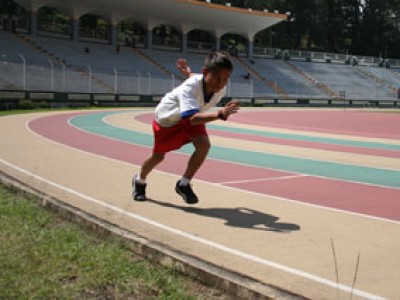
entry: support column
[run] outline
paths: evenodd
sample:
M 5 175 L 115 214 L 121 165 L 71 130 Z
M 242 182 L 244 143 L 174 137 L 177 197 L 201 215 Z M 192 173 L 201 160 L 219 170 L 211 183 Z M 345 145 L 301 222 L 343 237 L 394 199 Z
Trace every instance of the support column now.
M 248 45 L 248 57 L 251 58 L 253 57 L 254 53 L 254 42 L 253 40 L 249 40 Z
M 33 10 L 31 10 L 30 13 L 30 34 L 32 35 L 36 35 L 37 33 L 37 11 Z
M 80 40 L 79 39 L 79 17 L 73 17 L 70 19 L 71 33 L 71 40 L 76 41 Z
M 186 54 L 187 52 L 187 38 L 188 34 L 185 32 L 183 32 L 182 37 L 182 50 L 183 54 Z
M 111 28 L 110 43 L 112 45 L 117 45 L 117 24 L 111 24 Z
M 151 29 L 149 26 L 147 33 L 147 47 L 150 51 L 153 47 L 153 30 L 152 26 Z
M 219 51 L 221 47 L 221 40 L 219 36 L 217 36 L 216 39 L 215 47 L 215 51 Z

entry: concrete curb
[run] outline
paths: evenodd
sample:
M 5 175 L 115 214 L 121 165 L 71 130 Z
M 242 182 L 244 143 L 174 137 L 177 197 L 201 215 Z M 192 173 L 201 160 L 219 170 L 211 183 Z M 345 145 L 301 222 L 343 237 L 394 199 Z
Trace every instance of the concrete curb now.
M 223 290 L 229 294 L 235 299 L 286 299 L 294 300 L 306 298 L 273 286 L 267 285 L 249 277 L 220 267 L 198 258 L 184 253 L 163 244 L 150 240 L 131 231 L 129 231 L 86 212 L 78 208 L 65 203 L 61 200 L 51 196 L 1 171 L 0 172 L 0 182 L 27 195 L 40 202 L 42 206 L 56 212 L 64 218 L 68 220 L 82 225 L 97 233 L 106 235 L 111 234 L 122 239 L 129 247 L 133 252 L 153 262 L 166 266 L 171 267 L 211 288 Z

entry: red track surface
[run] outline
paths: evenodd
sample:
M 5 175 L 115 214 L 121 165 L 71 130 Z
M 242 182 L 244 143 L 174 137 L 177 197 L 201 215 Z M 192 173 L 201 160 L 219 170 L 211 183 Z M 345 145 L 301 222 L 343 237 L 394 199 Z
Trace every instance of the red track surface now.
M 313 149 L 326 150 L 330 151 L 360 154 L 393 158 L 400 158 L 400 152 L 382 149 L 377 149 L 330 144 L 315 142 L 293 140 L 259 136 L 224 131 L 212 130 L 208 130 L 209 133 L 216 136 L 239 139 L 247 141 L 251 141 L 269 143 L 290 146 Z M 236 116 L 231 117 L 233 122 L 248 124 L 251 122 L 262 124 L 264 121 L 269 126 L 267 121 L 264 119 L 261 121 L 254 120 L 248 114 L 247 117 L 252 121 L 243 122 L 239 120 L 243 119 Z M 136 116 L 136 119 L 144 123 L 151 124 L 153 117 L 153 113 Z M 297 119 L 297 123 L 301 123 L 302 119 L 306 119 L 304 113 L 301 120 Z M 313 132 L 320 128 L 316 122 Z M 264 115 L 268 115 L 268 121 L 269 119 L 269 114 L 264 111 Z M 357 119 L 352 119 L 353 123 L 357 122 Z M 396 126 L 389 126 L 386 123 L 386 126 L 391 128 Z M 271 114 L 273 115 L 278 112 L 272 112 Z M 256 114 L 256 112 L 252 112 L 251 115 Z M 296 127 L 294 124 L 292 130 Z M 328 134 L 328 131 L 324 132 Z M 378 135 L 378 132 L 374 133 Z M 281 126 L 276 126 L 282 128 Z
M 273 111 L 243 112 L 232 117 L 231 121 L 247 124 L 306 131 L 351 135 L 366 137 L 384 138 L 400 140 L 400 113 L 378 113 L 367 111 L 357 111 L 353 110 L 349 111 L 327 110 L 287 110 Z
M 400 220 L 400 190 L 391 188 L 379 187 L 309 176 L 296 176 L 297 174 L 242 165 L 235 163 L 207 160 L 195 178 L 207 181 L 254 192 L 282 197 L 296 201 L 339 209 L 397 221 Z M 151 150 L 147 147 L 139 146 L 102 137 L 87 133 L 72 127 L 68 123 L 68 119 L 77 114 L 63 114 L 37 119 L 30 123 L 31 129 L 49 139 L 82 150 L 137 165 L 141 164 Z M 182 160 L 186 160 L 186 154 L 170 153 L 158 169 L 169 173 L 181 175 L 185 166 Z M 294 178 L 283 178 L 294 174 Z

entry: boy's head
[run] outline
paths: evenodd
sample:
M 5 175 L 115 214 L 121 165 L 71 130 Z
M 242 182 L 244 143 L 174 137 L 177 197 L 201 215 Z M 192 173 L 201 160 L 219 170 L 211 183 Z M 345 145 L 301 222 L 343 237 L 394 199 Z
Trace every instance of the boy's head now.
M 220 71 L 218 70 L 224 69 L 228 70 L 232 72 L 233 68 L 233 65 L 227 53 L 222 51 L 216 51 L 218 52 L 213 52 L 207 55 L 204 61 L 204 68 L 211 72 Z
M 206 91 L 208 94 L 219 92 L 228 82 L 230 75 L 233 70 L 233 65 L 227 53 L 220 51 L 209 53 L 209 55 L 205 58 L 203 69 L 202 72 L 203 72 Z

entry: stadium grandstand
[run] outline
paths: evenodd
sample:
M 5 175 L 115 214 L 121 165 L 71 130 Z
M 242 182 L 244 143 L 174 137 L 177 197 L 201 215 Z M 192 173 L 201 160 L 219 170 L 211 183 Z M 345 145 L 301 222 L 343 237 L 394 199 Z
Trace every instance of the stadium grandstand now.
M 175 59 L 185 57 L 194 71 L 200 71 L 205 54 L 218 48 L 227 51 L 232 55 L 235 69 L 228 86 L 228 96 L 253 105 L 279 104 L 284 105 L 362 105 L 399 106 L 400 61 L 373 57 L 364 57 L 339 54 L 279 49 L 264 47 L 254 44 L 258 33 L 270 27 L 288 20 L 289 12 L 259 11 L 215 4 L 211 1 L 183 0 L 145 1 L 135 0 L 125 1 L 89 0 L 53 1 L 49 4 L 39 0 L 18 0 L 21 10 L 19 16 L 11 19 L 4 15 L 0 27 L 0 95 L 2 108 L 12 106 L 13 101 L 21 99 L 37 99 L 52 100 L 56 103 L 94 103 L 128 105 L 157 102 L 163 93 L 178 85 L 182 78 L 175 68 Z M 102 21 L 95 30 L 90 30 L 85 26 L 89 15 L 98 16 Z M 44 11 L 58 12 L 51 20 L 43 18 Z

